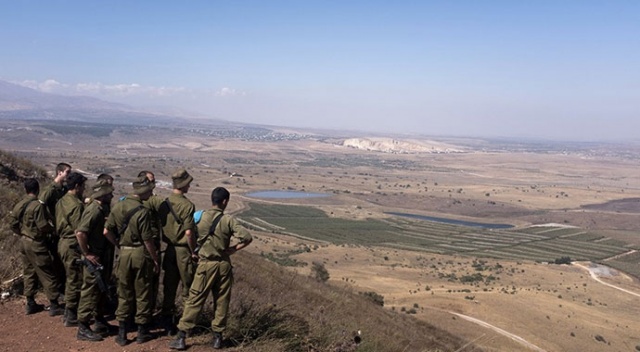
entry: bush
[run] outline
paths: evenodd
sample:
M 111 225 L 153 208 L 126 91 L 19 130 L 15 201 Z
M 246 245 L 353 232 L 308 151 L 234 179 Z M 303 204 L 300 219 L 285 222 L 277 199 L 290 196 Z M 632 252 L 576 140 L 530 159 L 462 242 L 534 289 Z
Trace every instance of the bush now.
M 381 295 L 375 292 L 371 291 L 367 292 L 360 292 L 360 294 L 368 298 L 376 304 L 380 306 L 384 306 L 384 297 Z
M 311 276 L 315 278 L 317 280 L 321 282 L 325 282 L 329 280 L 330 276 L 328 272 L 323 263 L 318 262 L 314 262 L 312 263 L 311 272 Z
M 554 264 L 560 265 L 561 264 L 571 264 L 571 258 L 567 256 L 562 256 L 564 257 L 557 258 L 554 260 Z

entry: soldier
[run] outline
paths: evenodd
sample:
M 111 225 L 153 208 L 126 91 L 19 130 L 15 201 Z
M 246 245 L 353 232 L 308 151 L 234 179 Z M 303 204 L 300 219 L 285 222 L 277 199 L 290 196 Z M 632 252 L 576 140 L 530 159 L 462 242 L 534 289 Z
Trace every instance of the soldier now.
M 154 234 L 155 244 L 159 251 L 161 248 L 161 231 L 162 225 L 160 222 L 158 212 L 163 203 L 163 199 L 154 193 L 148 199 L 143 202 L 144 206 L 150 211 L 150 216 L 152 220 L 152 230 Z M 160 274 L 159 272 L 153 276 L 151 287 L 151 309 L 154 310 L 157 304 L 157 298 L 159 290 L 159 282 Z M 145 169 L 144 171 L 139 172 L 138 177 L 145 177 L 155 185 L 156 182 L 154 173 Z
M 82 285 L 82 267 L 76 264 L 80 258 L 80 254 L 77 249 L 78 244 L 75 233 L 80 221 L 84 209 L 83 196 L 85 185 L 87 178 L 76 172 L 72 172 L 67 176 L 66 183 L 69 191 L 60 199 L 56 205 L 56 229 L 59 237 L 58 252 L 64 266 L 66 275 L 65 290 L 65 314 L 63 320 L 65 327 L 78 326 L 77 311 Z
M 57 281 L 60 286 L 58 289 L 60 293 L 64 293 L 66 278 L 64 266 L 58 253 L 58 248 L 59 236 L 55 232 L 55 223 L 56 219 L 55 214 L 55 207 L 58 201 L 63 197 L 66 192 L 64 182 L 71 171 L 71 166 L 66 163 L 60 163 L 56 165 L 54 179 L 48 186 L 43 189 L 39 196 L 39 200 L 44 203 L 54 223 L 54 231 L 48 237 L 46 242 L 53 257 L 53 272 L 57 277 Z
M 114 205 L 105 225 L 104 234 L 111 243 L 119 247 L 120 251 L 116 275 L 118 280 L 118 307 L 116 311 L 116 318 L 119 323 L 118 335 L 115 340 L 121 347 L 128 343 L 126 335 L 126 320 L 135 312 L 134 320 L 138 327 L 137 343 L 143 343 L 153 338 L 149 329 L 152 314 L 151 297 L 153 275 L 159 273 L 160 268 L 158 258 L 158 253 L 152 229 L 152 221 L 148 209 L 143 206 L 143 202 L 151 196 L 155 185 L 144 176 L 136 179 L 133 183 L 133 193 Z M 115 240 L 118 235 L 120 240 Z
M 183 302 L 187 300 L 194 273 L 198 255 L 194 253 L 196 247 L 195 226 L 193 215 L 195 211 L 195 206 L 185 195 L 188 191 L 193 178 L 186 170 L 180 169 L 172 175 L 173 187 L 172 195 L 166 198 L 158 211 L 159 216 L 163 229 L 163 238 L 167 245 L 163 259 L 162 266 L 164 271 L 163 284 L 163 293 L 162 314 L 166 331 L 171 335 L 175 335 L 176 331 L 175 322 L 176 306 L 175 301 L 178 284 L 182 281 L 182 293 Z
M 223 213 L 229 202 L 230 194 L 225 188 L 217 187 L 211 193 L 212 208 L 204 212 L 197 228 L 199 233 L 197 254 L 199 259 L 194 279 L 189 292 L 189 297 L 185 304 L 183 315 L 178 325 L 179 332 L 176 339 L 169 344 L 170 349 L 184 350 L 186 346 L 185 341 L 187 331 L 195 327 L 197 318 L 210 292 L 214 295 L 214 316 L 211 326 L 214 336 L 212 347 L 219 350 L 222 346 L 222 334 L 226 327 L 228 310 L 233 279 L 230 256 L 251 243 L 252 239 L 251 235 L 232 217 Z M 232 235 L 240 241 L 234 245 L 230 245 Z
M 111 245 L 103 234 L 104 225 L 110 203 L 113 197 L 113 188 L 105 179 L 97 182 L 90 197 L 92 200 L 83 213 L 82 217 L 76 231 L 76 236 L 80 250 L 86 261 L 99 268 L 111 262 L 109 256 L 112 252 Z M 96 341 L 101 341 L 103 335 L 108 334 L 110 326 L 104 316 L 107 299 L 107 292 L 101 292 L 98 280 L 102 279 L 105 290 L 107 281 L 106 269 L 101 270 L 101 278 L 97 277 L 96 273 L 91 273 L 88 267 L 84 264 L 83 282 L 78 309 L 78 315 L 79 327 L 77 335 L 77 340 Z M 94 331 L 89 326 L 92 315 L 95 319 Z
M 46 244 L 47 236 L 54 231 L 53 222 L 44 204 L 37 199 L 39 191 L 39 182 L 35 179 L 31 178 L 24 181 L 26 196 L 16 204 L 10 214 L 10 226 L 13 232 L 22 237 L 21 255 L 24 267 L 23 271 L 24 293 L 27 299 L 26 310 L 27 315 L 33 314 L 42 310 L 43 306 L 36 303 L 35 296 L 37 289 L 37 281 L 39 280 L 50 302 L 49 315 L 54 316 L 63 314 L 64 310 L 58 303 L 59 294 L 57 278 L 52 269 L 52 256 Z

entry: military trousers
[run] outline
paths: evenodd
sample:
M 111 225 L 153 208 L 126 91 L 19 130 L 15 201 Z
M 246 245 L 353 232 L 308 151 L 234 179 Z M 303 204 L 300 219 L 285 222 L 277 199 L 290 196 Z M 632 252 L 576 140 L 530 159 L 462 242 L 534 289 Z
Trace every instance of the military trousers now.
M 51 253 L 44 241 L 37 241 L 23 236 L 21 240 L 21 254 L 23 266 L 24 295 L 28 297 L 34 297 L 37 291 L 37 284 L 39 280 L 43 287 L 44 292 L 49 300 L 57 300 L 60 295 L 57 277 L 52 269 L 53 263 L 53 258 Z
M 87 267 L 83 265 L 83 280 L 78 307 L 78 319 L 80 322 L 89 323 L 92 317 L 95 318 L 99 318 L 104 316 L 108 302 L 107 296 L 107 292 L 101 292 L 97 277 L 95 274 L 91 273 Z M 107 253 L 96 252 L 95 255 L 97 255 L 101 264 L 104 268 L 104 264 L 107 260 Z M 105 276 L 106 270 L 104 269 L 100 273 L 105 284 L 108 285 L 108 278 Z
M 152 258 L 146 252 L 145 247 L 141 245 L 137 247 L 121 247 L 118 262 L 116 275 L 117 279 L 118 303 L 118 307 L 116 311 L 116 319 L 121 322 L 127 320 L 132 314 L 136 324 L 141 325 L 150 323 L 152 314 L 152 285 L 154 277 L 154 264 Z
M 60 238 L 58 245 L 58 252 L 64 266 L 66 276 L 65 289 L 65 307 L 74 310 L 78 308 L 83 281 L 83 268 L 78 262 L 81 258 L 80 254 L 77 248 L 78 244 L 77 240 L 74 236 L 70 238 Z
M 214 317 L 211 323 L 212 332 L 222 332 L 226 329 L 228 312 L 233 281 L 232 267 L 230 261 L 212 261 L 202 260 L 198 264 L 194 278 L 189 291 L 189 297 L 185 303 L 184 310 L 178 325 L 179 330 L 187 331 L 195 327 L 198 316 L 202 309 L 209 294 L 213 294 L 213 303 Z
M 189 289 L 193 280 L 195 270 L 195 266 L 191 258 L 191 252 L 187 246 L 180 246 L 168 245 L 164 254 L 162 266 L 164 270 L 163 283 L 163 292 L 162 315 L 173 315 L 176 311 L 176 305 L 175 303 L 177 291 L 180 281 L 182 282 L 182 288 L 181 293 L 183 302 L 186 301 L 189 295 Z

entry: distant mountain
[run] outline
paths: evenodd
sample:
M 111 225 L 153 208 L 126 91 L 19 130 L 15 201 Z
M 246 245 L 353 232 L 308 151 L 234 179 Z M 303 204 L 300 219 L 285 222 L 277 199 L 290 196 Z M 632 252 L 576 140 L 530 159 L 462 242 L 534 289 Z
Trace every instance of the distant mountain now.
M 184 119 L 173 114 L 165 114 L 137 108 L 123 104 L 109 102 L 95 98 L 84 96 L 66 96 L 41 92 L 36 90 L 0 80 L 0 119 L 9 119 L 28 120 L 32 119 L 63 120 L 74 120 L 110 123 L 143 124 L 165 124 L 169 122 L 177 122 Z

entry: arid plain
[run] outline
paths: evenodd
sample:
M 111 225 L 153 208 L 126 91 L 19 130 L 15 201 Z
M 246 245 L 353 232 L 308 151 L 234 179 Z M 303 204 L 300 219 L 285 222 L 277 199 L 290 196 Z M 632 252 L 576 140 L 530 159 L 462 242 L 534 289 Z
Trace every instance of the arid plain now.
M 640 180 L 638 173 L 640 146 L 595 144 L 528 143 L 447 138 L 375 137 L 360 134 L 226 126 L 108 127 L 95 124 L 82 131 L 72 126 L 51 129 L 52 122 L 5 122 L 0 130 L 0 148 L 27 158 L 49 170 L 61 160 L 92 176 L 106 171 L 116 177 L 117 194 L 126 194 L 132 179 L 141 169 L 153 170 L 160 182 L 159 195 L 169 195 L 171 172 L 184 166 L 196 178 L 189 195 L 199 209 L 206 208 L 212 187 L 223 185 L 233 193 L 229 210 L 252 225 L 259 225 L 260 219 L 243 218 L 243 212 L 255 204 L 280 204 L 310 206 L 323 210 L 329 218 L 365 221 L 390 219 L 389 211 L 485 223 L 510 224 L 518 228 L 549 224 L 575 227 L 627 244 L 631 256 L 640 245 Z M 330 285 L 348 285 L 358 291 L 375 292 L 383 296 L 385 308 L 420 318 L 464 338 L 487 351 L 632 351 L 640 345 L 640 284 L 635 276 L 603 267 L 595 267 L 600 283 L 587 270 L 591 263 L 556 265 L 535 261 L 438 254 L 427 249 L 415 250 L 355 244 L 340 244 L 273 231 L 261 231 L 259 226 L 252 229 L 258 240 L 249 248 L 256 253 L 291 253 L 291 259 L 305 263 L 322 262 L 330 273 Z M 258 199 L 247 196 L 250 191 L 283 190 L 327 193 L 329 197 L 294 199 Z M 450 279 L 476 273 L 479 267 L 490 272 L 495 280 L 471 283 Z M 356 138 L 362 143 L 346 147 L 346 138 Z M 311 264 L 290 269 L 307 273 Z

